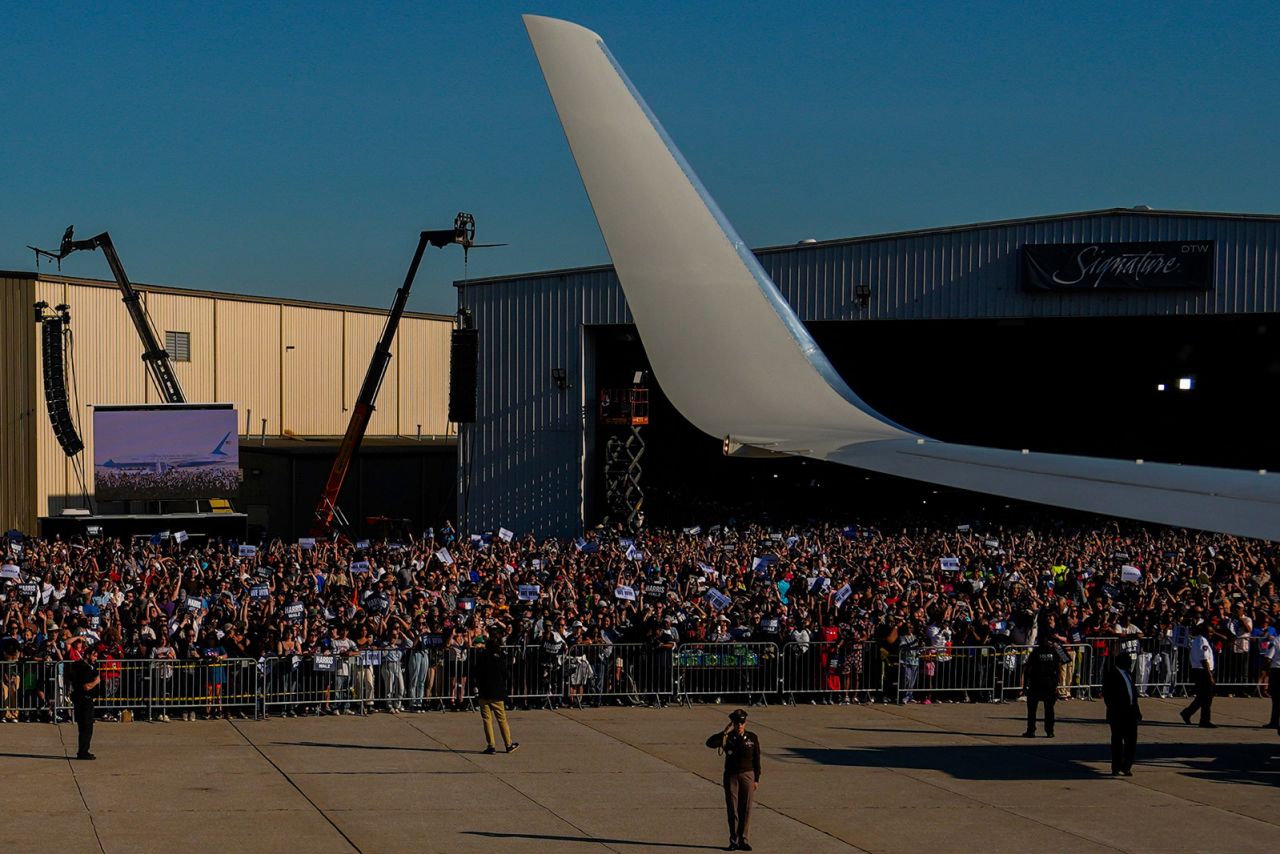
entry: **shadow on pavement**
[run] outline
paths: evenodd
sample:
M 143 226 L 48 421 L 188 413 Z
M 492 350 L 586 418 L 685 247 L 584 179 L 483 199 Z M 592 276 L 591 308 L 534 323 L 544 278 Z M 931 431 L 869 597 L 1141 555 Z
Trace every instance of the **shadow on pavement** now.
M 942 771 L 956 779 L 986 781 L 1080 779 L 1109 776 L 1110 749 L 1108 740 L 1090 744 L 1068 744 L 1041 738 L 1020 742 L 1018 749 L 1010 745 L 973 744 L 933 746 L 873 746 L 858 748 L 791 747 L 779 758 L 784 762 L 808 762 L 833 766 Z M 1255 744 L 1187 743 L 1143 743 L 1139 737 L 1136 770 L 1157 767 L 1212 781 L 1280 784 L 1280 763 L 1273 760 L 1278 750 Z M 1107 770 L 1102 772 L 1083 763 L 1101 763 Z
M 40 759 L 68 760 L 70 757 L 65 755 L 43 754 L 14 753 L 4 752 L 0 752 L 0 758 L 17 758 Z
M 521 839 L 552 842 L 576 842 L 675 848 L 717 850 L 723 850 L 723 846 L 633 840 L 587 836 L 576 836 L 510 833 L 475 831 L 463 831 L 464 835 L 469 835 L 499 839 Z

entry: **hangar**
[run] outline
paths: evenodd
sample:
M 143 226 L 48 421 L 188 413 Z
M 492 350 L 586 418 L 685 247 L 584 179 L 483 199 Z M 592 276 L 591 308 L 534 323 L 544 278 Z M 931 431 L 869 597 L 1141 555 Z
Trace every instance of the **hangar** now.
M 943 441 L 1074 454 L 1253 469 L 1280 469 L 1280 449 L 1265 401 L 1280 393 L 1280 355 L 1275 318 L 1280 270 L 1280 216 L 1159 210 L 1138 206 L 772 247 L 756 251 L 761 263 L 849 385 L 864 401 L 898 423 Z M 610 438 L 632 431 L 601 406 L 602 394 L 614 401 L 638 384 L 648 396 L 648 423 L 637 428 L 645 446 L 637 462 L 648 521 L 686 525 L 735 507 L 776 513 L 818 511 L 846 498 L 879 499 L 893 488 L 887 481 L 804 461 L 725 460 L 718 440 L 699 433 L 671 408 L 651 376 L 616 276 L 608 266 L 457 282 L 460 316 L 475 332 L 478 353 L 475 421 L 461 426 L 458 515 L 472 531 L 497 527 L 567 535 L 615 515 L 609 501 Z
M 305 533 L 387 313 L 381 309 L 137 284 L 144 307 L 170 355 L 174 370 L 190 401 L 233 403 L 237 412 L 243 485 L 232 506 L 247 515 L 250 532 L 292 537 Z M 140 359 L 142 347 L 114 282 L 39 273 L 0 271 L 1 343 L 0 404 L 0 523 L 4 530 L 37 531 L 37 519 L 89 507 L 101 514 L 155 513 L 159 509 L 136 502 L 95 502 L 91 476 L 82 481 L 72 461 L 59 447 L 45 407 L 41 337 L 32 313 L 35 302 L 67 307 L 70 333 L 63 342 L 68 398 L 89 460 L 93 459 L 93 405 L 162 403 Z M 453 509 L 456 434 L 447 417 L 449 346 L 453 317 L 409 312 L 403 318 L 367 436 L 338 502 L 359 531 L 371 516 L 407 518 L 418 531 L 448 515 Z

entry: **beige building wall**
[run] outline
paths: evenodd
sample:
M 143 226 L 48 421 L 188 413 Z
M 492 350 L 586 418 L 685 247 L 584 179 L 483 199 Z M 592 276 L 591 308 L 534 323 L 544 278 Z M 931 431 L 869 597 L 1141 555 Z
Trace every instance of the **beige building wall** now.
M 167 331 L 190 334 L 190 361 L 172 363 L 188 402 L 231 402 L 237 409 L 241 436 L 260 436 L 266 418 L 266 437 L 334 438 L 343 435 L 377 338 L 385 323 L 385 312 L 350 307 L 138 286 L 162 346 Z M 0 455 L 0 524 L 34 532 L 37 517 L 84 505 L 77 469 L 57 445 L 44 405 L 39 339 L 31 308 L 36 299 L 70 305 L 72 334 L 67 376 L 73 411 L 87 449 L 82 453 L 85 487 L 92 493 L 92 405 L 161 402 L 141 360 L 141 343 L 113 282 L 0 274 L 0 330 L 4 363 L 0 375 Z M 451 317 L 413 314 L 403 318 L 368 435 L 415 437 L 420 423 L 423 436 L 455 436 L 457 427 L 447 422 L 449 336 L 453 323 Z

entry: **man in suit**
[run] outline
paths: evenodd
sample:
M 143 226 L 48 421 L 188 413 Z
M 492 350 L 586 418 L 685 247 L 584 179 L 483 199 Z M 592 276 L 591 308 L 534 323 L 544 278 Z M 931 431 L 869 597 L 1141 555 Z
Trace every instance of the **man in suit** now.
M 1121 651 L 1113 658 L 1113 665 L 1104 676 L 1102 692 L 1106 708 L 1106 717 L 1111 733 L 1112 776 L 1131 776 L 1135 755 L 1138 724 L 1142 719 L 1139 707 L 1136 687 L 1130 670 L 1132 662 L 1129 653 Z

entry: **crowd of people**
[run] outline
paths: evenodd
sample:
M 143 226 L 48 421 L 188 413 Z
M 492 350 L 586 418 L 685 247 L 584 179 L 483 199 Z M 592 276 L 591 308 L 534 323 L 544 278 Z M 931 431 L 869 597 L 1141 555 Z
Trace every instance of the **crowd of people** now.
M 494 636 L 514 650 L 533 650 L 528 662 L 557 662 L 569 694 L 614 678 L 615 654 L 569 659 L 575 645 L 672 651 L 696 643 L 771 642 L 806 661 L 818 684 L 797 686 L 813 702 L 981 700 L 998 698 L 985 689 L 943 693 L 943 670 L 961 667 L 959 649 L 1032 645 L 1045 633 L 1071 648 L 1109 637 L 1139 653 L 1139 643 L 1179 644 L 1178 632 L 1201 626 L 1222 657 L 1236 656 L 1255 696 L 1268 690 L 1265 656 L 1280 624 L 1278 544 L 1200 532 L 1108 524 L 1099 527 L 954 525 L 901 529 L 815 524 L 791 527 L 729 523 L 701 528 L 629 531 L 598 528 L 579 538 L 549 541 L 504 530 L 464 537 L 447 525 L 403 542 L 340 539 L 249 544 L 183 538 L 48 540 L 11 534 L 0 540 L 0 646 L 5 718 L 39 717 L 21 693 L 45 690 L 16 663 L 73 661 L 91 644 L 106 662 L 152 661 L 258 662 L 273 686 L 297 689 L 300 665 L 327 673 L 323 698 L 282 706 L 284 713 L 364 710 L 375 696 L 386 711 L 418 710 L 433 695 L 460 709 L 471 700 L 462 662 Z M 1148 655 L 1143 687 L 1166 685 L 1158 655 Z M 234 693 L 238 670 L 217 664 L 218 693 Z M 546 678 L 545 665 L 517 668 L 513 686 Z M 645 676 L 661 694 L 668 675 L 655 670 Z M 1070 667 L 1064 667 L 1063 696 L 1072 692 Z M 211 701 L 199 713 L 217 714 L 222 703 Z

